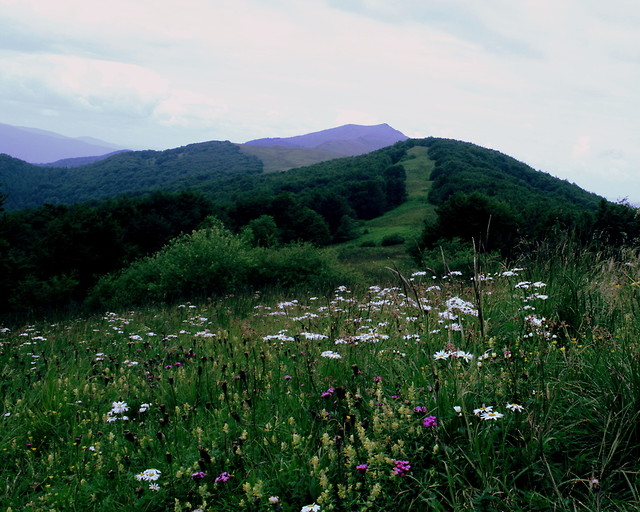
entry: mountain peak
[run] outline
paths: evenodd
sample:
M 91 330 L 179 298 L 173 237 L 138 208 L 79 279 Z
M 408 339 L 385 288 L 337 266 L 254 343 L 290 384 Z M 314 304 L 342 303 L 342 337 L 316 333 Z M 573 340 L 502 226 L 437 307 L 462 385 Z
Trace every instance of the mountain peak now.
M 354 156 L 370 152 L 409 138 L 404 134 L 385 123 L 382 124 L 369 126 L 365 125 L 350 124 L 297 136 L 282 138 L 265 138 L 252 140 L 245 143 L 246 145 L 261 146 L 279 146 L 322 149 L 334 153 L 338 156 Z

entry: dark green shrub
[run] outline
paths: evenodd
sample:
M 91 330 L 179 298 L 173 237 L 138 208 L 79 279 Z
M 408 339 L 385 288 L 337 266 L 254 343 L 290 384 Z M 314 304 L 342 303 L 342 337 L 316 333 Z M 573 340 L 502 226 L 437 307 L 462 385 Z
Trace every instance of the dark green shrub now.
M 384 237 L 381 241 L 381 246 L 385 247 L 404 244 L 405 240 L 403 236 L 398 234 L 391 234 L 393 235 L 388 235 Z
M 340 266 L 334 252 L 327 250 L 320 250 L 309 244 L 294 244 L 279 249 L 267 248 L 258 248 L 252 251 L 252 270 L 248 283 L 252 288 L 262 288 L 268 286 L 274 286 L 286 288 L 324 290 L 329 291 L 349 281 L 349 276 Z
M 93 289 L 87 302 L 90 307 L 111 307 L 214 296 L 268 287 L 323 289 L 343 284 L 347 276 L 341 269 L 333 253 L 316 248 L 309 244 L 294 244 L 280 248 L 252 247 L 248 237 L 231 233 L 218 221 L 211 219 L 208 227 L 176 239 L 156 254 L 138 261 L 119 273 L 103 277 Z

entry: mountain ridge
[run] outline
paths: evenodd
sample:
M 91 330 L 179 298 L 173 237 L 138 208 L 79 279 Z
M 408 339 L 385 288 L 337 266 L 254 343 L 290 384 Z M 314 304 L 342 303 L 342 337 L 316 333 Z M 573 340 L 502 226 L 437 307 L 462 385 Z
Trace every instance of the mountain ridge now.
M 355 156 L 376 150 L 393 144 L 397 142 L 407 140 L 409 137 L 385 123 L 376 125 L 366 125 L 348 124 L 337 127 L 290 137 L 281 137 L 254 139 L 243 144 L 247 146 L 280 146 L 304 148 L 316 148 L 332 152 L 339 156 Z
M 63 159 L 101 156 L 116 151 L 126 149 L 120 146 L 91 137 L 82 137 L 74 138 L 65 136 L 55 132 L 35 128 L 23 127 L 0 123 L 0 152 L 12 157 L 33 164 L 45 165 L 49 162 L 55 162 Z

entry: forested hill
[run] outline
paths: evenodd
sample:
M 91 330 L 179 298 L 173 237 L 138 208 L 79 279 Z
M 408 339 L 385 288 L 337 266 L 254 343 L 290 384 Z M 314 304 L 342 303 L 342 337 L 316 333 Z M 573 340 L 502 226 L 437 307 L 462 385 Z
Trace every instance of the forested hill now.
M 277 173 L 264 173 L 259 159 L 242 154 L 237 145 L 225 141 L 195 144 L 167 151 L 145 151 L 120 154 L 88 166 L 70 169 L 37 167 L 0 154 L 1 201 L 15 210 L 0 214 L 0 288 L 6 291 L 0 298 L 0 313 L 38 312 L 49 307 L 81 302 L 105 274 L 124 272 L 142 257 L 151 256 L 178 237 L 220 222 L 241 243 L 273 252 L 265 253 L 288 273 L 290 261 L 279 261 L 278 250 L 303 242 L 319 247 L 347 243 L 358 251 L 365 247 L 380 252 L 379 267 L 389 265 L 380 245 L 363 245 L 370 220 L 393 235 L 399 223 L 397 214 L 412 207 L 411 222 L 399 243 L 412 252 L 418 267 L 431 266 L 424 256 L 449 243 L 458 248 L 476 242 L 477 250 L 515 257 L 525 241 L 536 243 L 560 231 L 573 234 L 586 244 L 597 243 L 617 247 L 640 239 L 640 219 L 633 208 L 611 203 L 568 182 L 536 170 L 504 154 L 464 142 L 435 138 L 407 140 L 360 156 L 341 158 Z M 183 260 L 193 267 L 197 263 L 183 239 Z M 135 278 L 142 288 L 155 271 Z
M 542 240 L 555 230 L 570 231 L 587 242 L 596 232 L 614 244 L 629 242 L 639 228 L 633 209 L 610 203 L 598 195 L 585 191 L 576 185 L 542 172 L 497 151 L 486 149 L 470 143 L 446 139 L 429 138 L 411 143 L 427 146 L 435 167 L 431 174 L 432 185 L 428 201 L 436 207 L 436 220 L 426 225 L 420 237 L 418 249 L 429 249 L 448 240 L 474 241 L 482 251 L 499 251 L 504 256 L 514 255 L 518 242 Z
M 236 144 L 228 142 L 210 141 L 163 151 L 134 151 L 116 154 L 104 160 L 80 167 L 68 168 L 40 167 L 0 154 L 0 191 L 7 196 L 4 208 L 11 210 L 33 207 L 48 203 L 53 204 L 71 204 L 79 202 L 101 200 L 126 195 L 137 195 L 154 191 L 175 192 L 196 187 L 200 182 L 216 180 L 224 176 L 262 173 L 262 163 L 258 158 L 241 152 Z
M 430 179 L 434 182 L 429 198 L 434 204 L 441 204 L 455 193 L 481 193 L 521 208 L 526 204 L 536 203 L 536 207 L 565 205 L 569 209 L 576 207 L 590 209 L 596 208 L 602 198 L 596 194 L 588 192 L 574 184 L 533 168 L 513 158 L 498 151 L 484 148 L 468 142 L 438 138 L 429 138 L 421 140 L 415 140 L 411 143 L 429 147 L 429 155 L 436 165 Z

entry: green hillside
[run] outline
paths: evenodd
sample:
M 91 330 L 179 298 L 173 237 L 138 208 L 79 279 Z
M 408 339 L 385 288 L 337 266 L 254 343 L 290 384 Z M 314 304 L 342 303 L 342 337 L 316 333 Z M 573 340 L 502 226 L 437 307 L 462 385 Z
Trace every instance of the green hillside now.
M 341 155 L 325 149 L 319 148 L 288 147 L 282 146 L 264 146 L 243 144 L 239 145 L 241 152 L 256 157 L 262 161 L 264 172 L 272 172 L 285 171 L 290 169 L 312 165 L 316 163 L 342 157 Z
M 262 173 L 262 162 L 255 157 L 241 152 L 236 144 L 213 141 L 162 151 L 133 151 L 114 155 L 106 159 L 88 165 L 70 168 L 38 167 L 4 155 L 0 155 L 0 182 L 3 186 L 2 191 L 8 196 L 5 205 L 6 209 L 13 210 L 38 206 L 46 203 L 55 204 L 71 204 L 84 201 L 104 200 L 124 195 L 138 195 L 155 191 L 174 192 L 195 188 L 201 183 L 215 181 L 222 177 Z
M 176 242 L 176 238 L 211 225 L 212 219 L 221 223 L 248 258 L 237 281 L 243 290 L 293 282 L 289 279 L 251 281 L 250 275 L 262 275 L 253 260 L 279 259 L 280 250 L 298 244 L 332 248 L 340 266 L 354 277 L 393 278 L 387 267 L 408 271 L 418 268 L 439 268 L 455 261 L 467 268 L 473 264 L 473 248 L 487 259 L 517 259 L 556 234 L 569 234 L 587 250 L 632 245 L 640 236 L 640 222 L 635 210 L 625 205 L 612 204 L 565 181 L 536 170 L 504 154 L 464 142 L 436 138 L 412 139 L 360 156 L 335 159 L 283 172 L 264 173 L 258 159 L 244 155 L 231 143 L 203 143 L 163 152 L 129 152 L 89 166 L 66 170 L 37 168 L 4 156 L 0 162 L 9 177 L 10 190 L 27 190 L 30 178 L 38 175 L 41 180 L 34 190 L 33 198 L 85 197 L 87 201 L 66 205 L 47 205 L 29 210 L 7 211 L 0 219 L 0 274 L 5 292 L 0 301 L 3 312 L 36 312 L 53 305 L 82 305 L 96 283 L 109 274 L 117 284 L 133 279 L 139 286 L 176 286 L 177 280 L 153 284 L 159 273 L 134 266 L 140 258 L 152 258 L 157 251 Z M 183 290 L 157 290 L 148 297 L 179 296 L 221 294 L 219 286 L 203 287 L 187 280 Z M 314 259 L 306 249 L 282 254 L 281 269 L 273 275 L 300 267 L 300 258 Z M 170 254 L 191 254 L 196 239 L 184 238 Z M 199 275 L 187 258 L 174 269 L 180 275 Z M 134 272 L 120 282 L 112 273 Z M 207 255 L 213 241 L 205 242 L 202 249 Z M 342 275 L 337 268 L 326 274 Z M 9 192 L 7 206 L 13 203 Z

